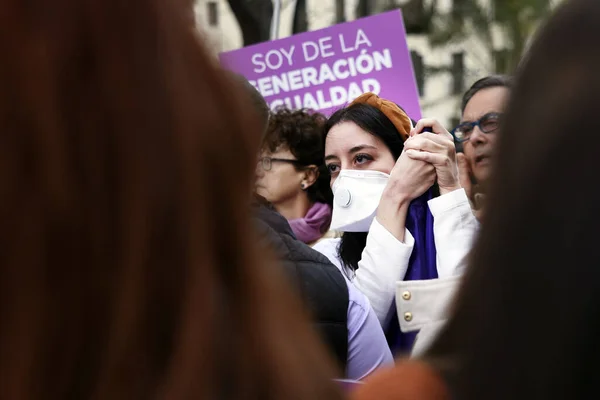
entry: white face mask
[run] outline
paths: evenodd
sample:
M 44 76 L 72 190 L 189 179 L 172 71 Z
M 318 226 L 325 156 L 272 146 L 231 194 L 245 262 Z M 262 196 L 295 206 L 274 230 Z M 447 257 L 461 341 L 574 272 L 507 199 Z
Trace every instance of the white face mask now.
M 346 232 L 368 232 L 371 224 L 375 216 L 383 191 L 389 180 L 389 175 L 378 171 L 356 170 L 341 170 L 333 186 L 334 200 L 331 229 Z

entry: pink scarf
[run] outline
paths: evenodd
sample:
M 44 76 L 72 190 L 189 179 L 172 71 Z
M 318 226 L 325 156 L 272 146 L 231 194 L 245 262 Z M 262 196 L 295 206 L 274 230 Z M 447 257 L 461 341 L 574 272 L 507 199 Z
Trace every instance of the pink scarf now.
M 332 214 L 332 210 L 330 206 L 324 203 L 316 202 L 309 210 L 304 218 L 294 219 L 288 221 L 294 233 L 298 239 L 307 244 L 313 243 L 321 237 L 329 228 Z

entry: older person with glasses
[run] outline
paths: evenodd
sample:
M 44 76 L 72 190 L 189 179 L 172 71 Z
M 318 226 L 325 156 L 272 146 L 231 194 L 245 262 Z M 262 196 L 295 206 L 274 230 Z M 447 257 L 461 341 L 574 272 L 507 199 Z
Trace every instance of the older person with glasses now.
M 461 186 L 466 190 L 478 219 L 482 217 L 484 199 L 487 183 L 490 173 L 497 133 L 501 127 L 503 111 L 511 88 L 511 76 L 494 75 L 485 77 L 475 82 L 462 98 L 461 123 L 452 131 L 458 151 L 462 150 L 462 154 L 457 155 L 461 177 Z
M 324 115 L 306 110 L 289 110 L 281 107 L 271 115 L 262 147 L 256 170 L 256 192 L 272 204 L 275 209 L 287 219 L 297 238 L 307 244 L 314 245 L 328 232 L 331 219 L 333 195 L 329 186 L 329 176 L 324 166 L 322 130 L 326 120 Z
M 302 165 L 298 160 L 292 159 L 288 159 L 268 157 L 261 157 L 260 156 L 259 161 L 263 170 L 266 171 L 271 171 L 273 166 L 273 163 L 287 163 L 291 164 L 295 166 L 302 167 Z

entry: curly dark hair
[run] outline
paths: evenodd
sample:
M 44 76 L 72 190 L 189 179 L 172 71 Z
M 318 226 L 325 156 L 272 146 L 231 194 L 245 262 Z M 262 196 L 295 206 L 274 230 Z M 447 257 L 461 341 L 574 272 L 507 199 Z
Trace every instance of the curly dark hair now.
M 324 152 L 323 129 L 327 120 L 325 115 L 308 109 L 292 110 L 282 107 L 275 110 L 270 117 L 262 148 L 269 151 L 274 152 L 283 147 L 289 150 L 300 163 L 296 168 L 301 169 L 307 166 L 314 165 L 318 167 L 319 175 L 315 183 L 307 189 L 308 198 L 314 202 L 322 202 L 331 205 L 333 201 L 333 196 L 330 186 L 330 176 L 324 164 Z

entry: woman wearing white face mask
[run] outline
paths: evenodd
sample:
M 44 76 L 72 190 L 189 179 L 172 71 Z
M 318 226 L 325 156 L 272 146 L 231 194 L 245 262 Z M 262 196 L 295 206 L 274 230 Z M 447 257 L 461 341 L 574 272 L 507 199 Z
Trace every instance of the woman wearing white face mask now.
M 389 333 L 388 339 L 394 351 L 407 350 L 415 338 L 397 335 L 398 324 L 395 318 L 394 299 L 398 281 L 453 277 L 461 274 L 477 225 L 465 193 L 459 184 L 454 145 L 451 135 L 436 120 L 421 120 L 414 128 L 409 117 L 397 105 L 369 93 L 358 98 L 349 106 L 335 113 L 326 124 L 325 161 L 331 174 L 331 181 L 334 194 L 334 207 L 331 228 L 345 232 L 341 239 L 327 239 L 314 246 L 349 276 L 355 285 L 368 297 L 384 329 Z M 402 316 L 406 320 L 419 319 L 420 313 Z M 420 133 L 427 128 L 433 132 Z

